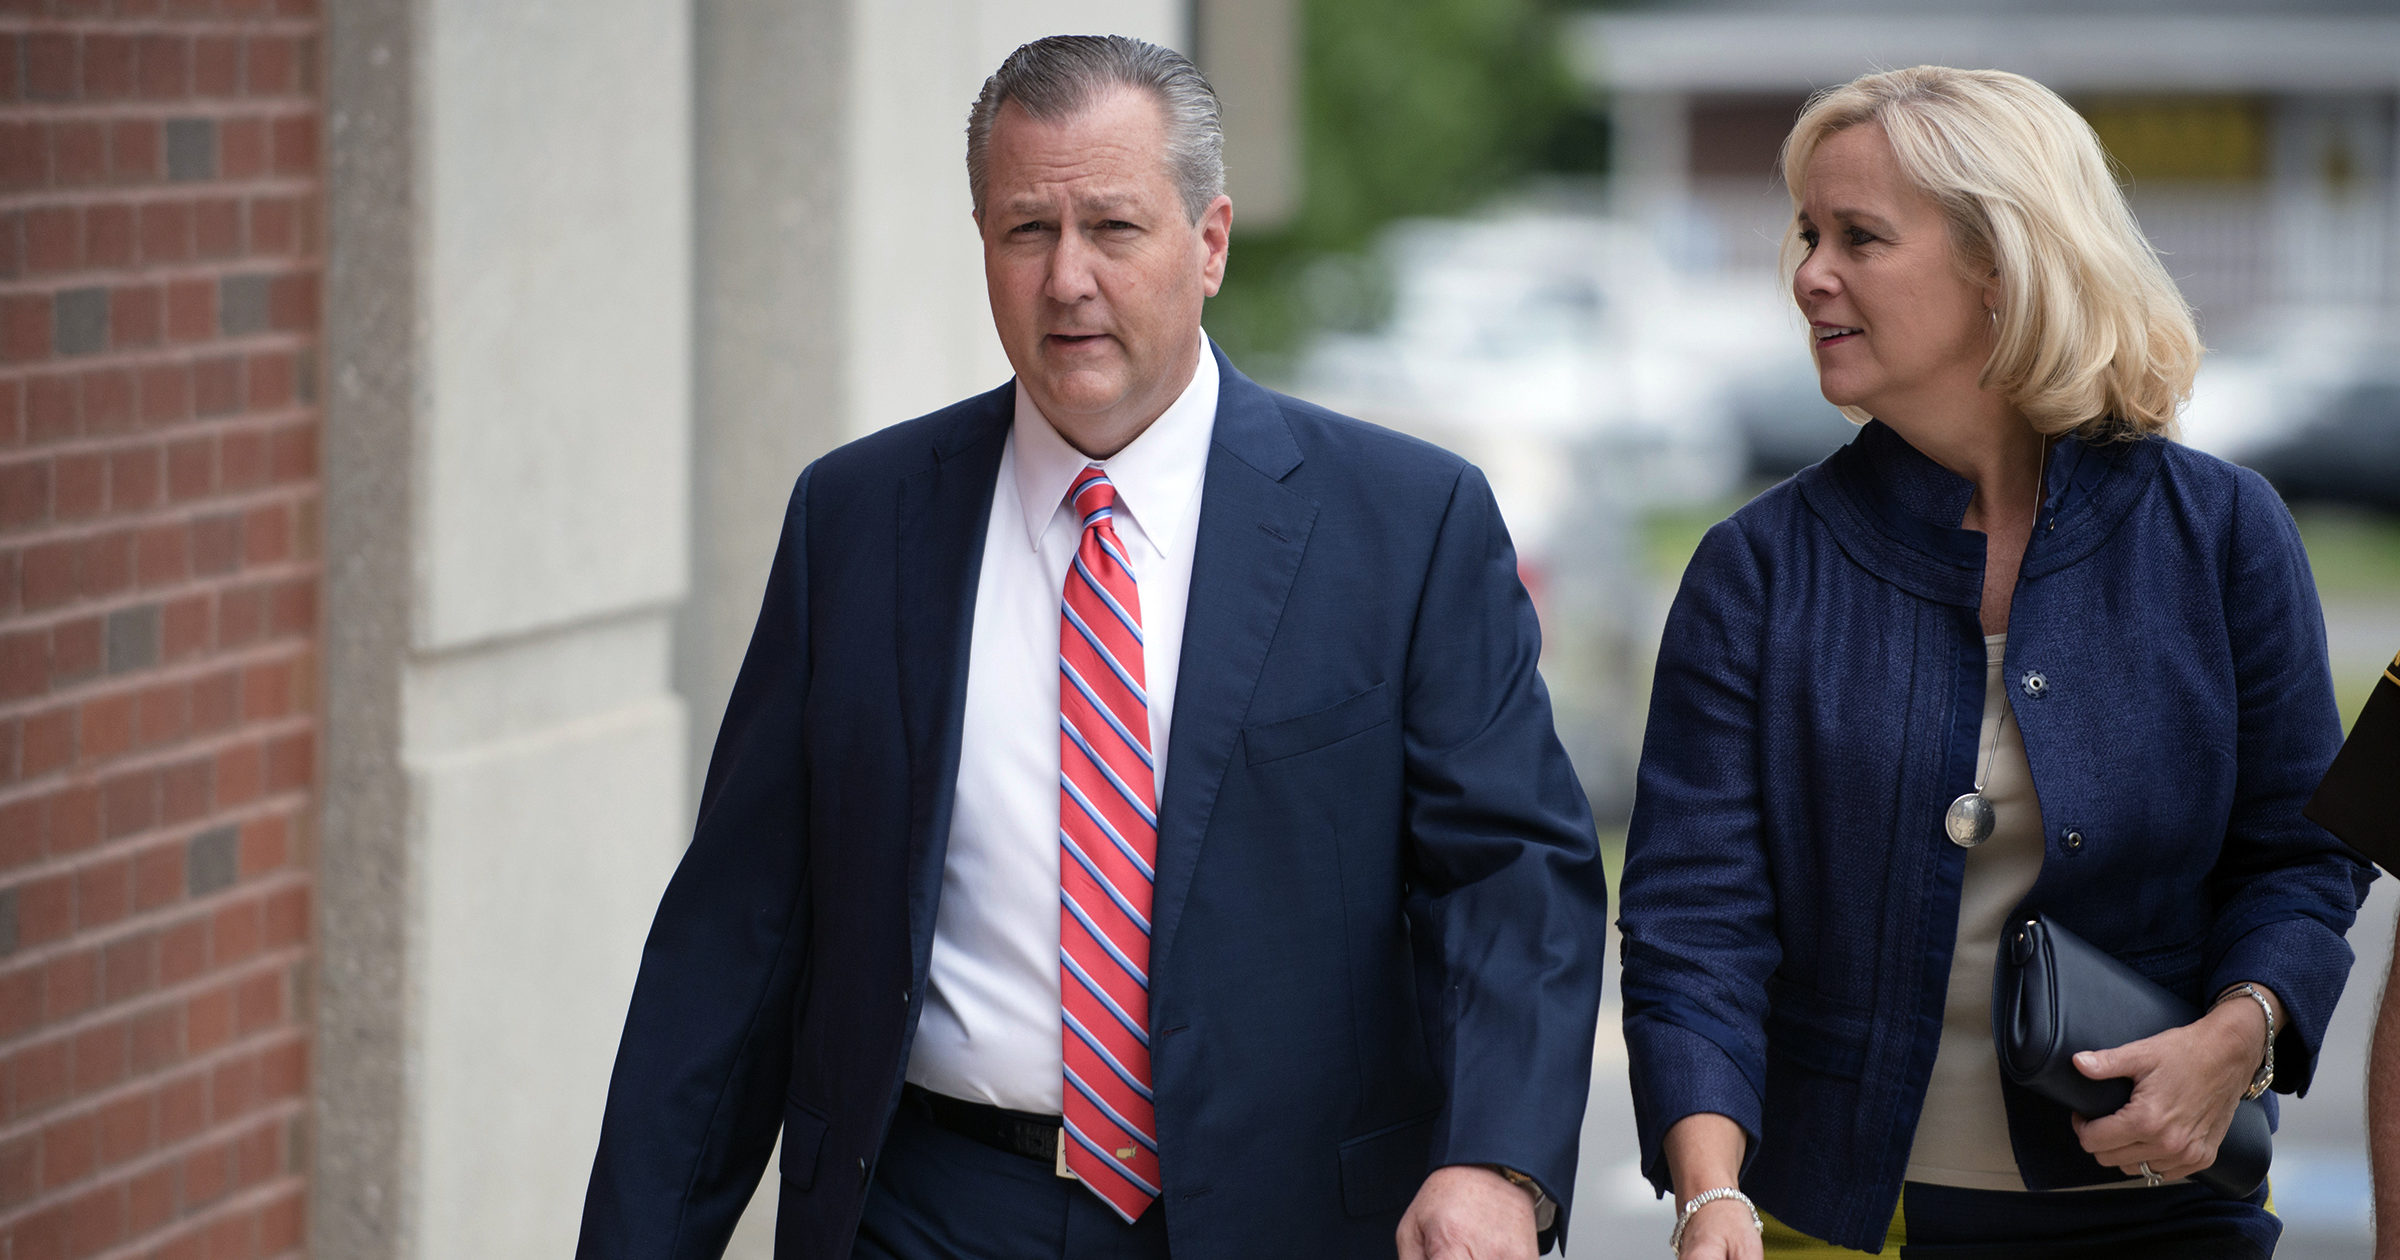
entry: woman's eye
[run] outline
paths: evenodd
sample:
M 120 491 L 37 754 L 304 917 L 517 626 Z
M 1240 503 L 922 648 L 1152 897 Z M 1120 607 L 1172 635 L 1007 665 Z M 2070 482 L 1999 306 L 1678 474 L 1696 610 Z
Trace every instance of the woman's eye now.
M 1805 247 L 1813 249 L 1818 241 L 1818 233 L 1812 229 L 1803 229 L 1796 234 Z
M 1845 235 L 1847 242 L 1853 246 L 1863 245 L 1875 239 L 1871 234 L 1861 229 L 1853 227 L 1846 230 Z

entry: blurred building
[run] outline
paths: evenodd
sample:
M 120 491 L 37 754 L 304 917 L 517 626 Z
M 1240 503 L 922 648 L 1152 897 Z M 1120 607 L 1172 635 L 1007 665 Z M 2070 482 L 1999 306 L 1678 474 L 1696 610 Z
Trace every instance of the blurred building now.
M 688 834 L 692 790 L 752 623 L 792 479 L 836 443 L 993 386 L 1009 372 L 990 330 L 962 162 L 967 104 L 1008 50 L 1043 33 L 1112 30 L 1194 48 L 1228 94 L 1234 184 L 1253 225 L 1288 211 L 1295 184 L 1291 0 L 583 0 L 6 0 L 0 3 L 0 1254 L 16 1257 L 321 1256 L 368 1260 L 568 1254 L 619 1027 L 649 915 Z M 751 1221 L 734 1254 L 764 1256 L 763 1220 Z
M 1769 266 L 1790 208 L 1774 163 L 1780 143 L 1807 94 L 1871 70 L 1929 63 L 2018 71 L 2056 89 L 2086 114 L 2124 171 L 2138 216 L 2215 339 L 2288 306 L 2400 306 L 2400 16 L 2381 0 L 2298 0 L 2269 7 L 2202 0 L 1829 0 L 1823 3 L 1750 2 L 1641 5 L 1585 15 L 1575 22 L 1570 40 L 1578 71 L 1609 110 L 1621 210 L 1658 225 L 1688 263 L 1727 267 Z

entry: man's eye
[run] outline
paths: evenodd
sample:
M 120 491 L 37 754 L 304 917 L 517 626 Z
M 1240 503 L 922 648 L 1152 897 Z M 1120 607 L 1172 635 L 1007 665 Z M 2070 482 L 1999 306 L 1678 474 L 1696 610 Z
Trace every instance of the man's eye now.
M 1049 229 L 1046 224 L 1036 221 L 1031 221 L 1017 225 L 1009 230 L 1011 235 L 1028 235 L 1043 232 Z

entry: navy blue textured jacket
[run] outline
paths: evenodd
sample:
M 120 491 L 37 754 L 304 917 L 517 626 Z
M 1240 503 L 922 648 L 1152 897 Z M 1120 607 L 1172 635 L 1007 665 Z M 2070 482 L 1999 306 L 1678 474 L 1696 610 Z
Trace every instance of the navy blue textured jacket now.
M 1497 1162 L 1529 1172 L 1567 1209 L 1601 991 L 1606 892 L 1591 821 L 1537 675 L 1538 628 L 1491 494 L 1479 473 L 1452 454 L 1258 388 L 1220 358 L 1220 400 L 1205 476 L 1157 845 L 1149 1012 L 1166 1230 L 1176 1257 L 1390 1256 L 1398 1218 L 1433 1165 Z M 848 1256 L 924 1000 L 952 807 L 981 549 L 1015 393 L 1007 386 L 832 451 L 800 477 L 761 614 L 710 764 L 694 839 L 660 904 L 631 1000 L 585 1206 L 578 1257 L 694 1260 L 719 1254 L 782 1131 L 776 1254 L 786 1260 Z
M 1801 1231 L 1852 1248 L 1877 1248 L 1894 1209 L 1938 1042 L 1965 862 L 1940 825 L 1947 802 L 1972 788 L 1987 666 L 1979 622 L 1985 535 L 1958 528 L 1974 490 L 1877 422 L 1851 443 L 1711 528 L 1690 564 L 1665 630 L 1639 778 L 1622 898 L 1624 1015 L 1644 1170 L 1664 1192 L 1663 1133 L 1687 1114 L 1717 1112 L 1736 1120 L 1751 1138 L 1742 1184 L 1762 1206 Z M 2340 743 L 2319 607 L 2296 529 L 2279 499 L 2258 475 L 2161 439 L 2093 445 L 2059 440 L 2010 610 L 2004 672 L 2038 797 L 2045 848 L 2040 876 L 2019 911 L 2044 913 L 2194 1002 L 2240 979 L 2266 983 L 2287 1005 L 2275 1088 L 2301 1093 L 2353 956 L 2342 938 L 2373 874 L 2299 811 Z M 2064 1111 L 2012 1086 L 2004 1089 L 2015 1159 L 2029 1187 L 2054 1188 L 2119 1177 L 2081 1151 Z

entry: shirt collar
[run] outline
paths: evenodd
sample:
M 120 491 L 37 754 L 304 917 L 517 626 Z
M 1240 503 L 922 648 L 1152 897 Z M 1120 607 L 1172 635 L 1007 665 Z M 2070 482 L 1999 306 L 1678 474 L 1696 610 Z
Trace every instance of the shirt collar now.
M 1041 413 L 1019 380 L 1015 393 L 1015 411 L 1010 440 L 1016 481 L 1029 547 L 1036 549 L 1053 518 L 1065 509 L 1066 496 L 1080 470 L 1095 463 L 1107 473 L 1118 494 L 1118 508 L 1163 556 L 1189 543 L 1184 536 L 1189 506 L 1200 487 L 1218 405 L 1219 374 L 1212 348 L 1203 333 L 1194 376 L 1174 402 L 1130 444 L 1107 460 L 1093 461 L 1069 444 Z

